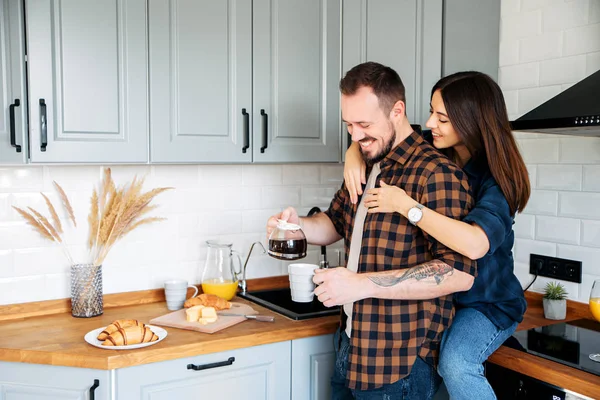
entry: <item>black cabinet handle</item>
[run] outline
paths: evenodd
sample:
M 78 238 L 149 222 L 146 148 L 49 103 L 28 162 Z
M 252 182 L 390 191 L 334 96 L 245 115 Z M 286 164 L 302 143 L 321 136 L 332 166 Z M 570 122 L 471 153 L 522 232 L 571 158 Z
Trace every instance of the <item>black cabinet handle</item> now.
M 94 383 L 90 388 L 89 391 L 89 400 L 95 400 L 95 391 L 99 386 L 99 380 L 95 378 Z
M 263 108 L 260 113 L 262 118 L 262 145 L 260 149 L 261 153 L 264 153 L 265 150 L 268 146 L 267 142 L 268 140 L 268 115 Z
M 39 99 L 40 111 L 40 127 L 41 143 L 40 150 L 45 153 L 48 142 L 47 144 L 47 119 L 46 106 L 45 99 Z
M 13 105 L 12 103 L 9 107 L 10 129 L 10 142 L 11 146 L 16 148 L 16 152 L 19 153 L 22 151 L 21 145 L 17 145 L 16 142 L 15 118 L 15 112 L 14 108 L 20 106 L 20 101 L 19 99 L 15 99 Z
M 242 108 L 242 113 L 244 121 L 244 134 L 242 152 L 245 153 L 249 147 L 249 112 L 248 114 L 245 108 Z
M 205 370 L 208 369 L 220 367 L 225 366 L 232 365 L 235 360 L 235 358 L 234 357 L 230 357 L 227 361 L 225 361 L 213 363 L 201 365 L 188 364 L 187 367 L 188 370 L 191 369 L 195 371 Z

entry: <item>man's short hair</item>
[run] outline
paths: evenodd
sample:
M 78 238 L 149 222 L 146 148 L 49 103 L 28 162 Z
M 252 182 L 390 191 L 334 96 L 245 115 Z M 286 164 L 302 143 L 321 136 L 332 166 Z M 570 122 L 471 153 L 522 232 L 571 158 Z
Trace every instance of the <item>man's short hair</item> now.
M 343 95 L 353 95 L 362 87 L 367 87 L 371 88 L 378 99 L 380 107 L 388 116 L 396 102 L 400 100 L 406 103 L 405 98 L 405 88 L 399 75 L 391 68 L 375 62 L 367 62 L 358 65 L 349 70 L 339 83 L 340 90 Z

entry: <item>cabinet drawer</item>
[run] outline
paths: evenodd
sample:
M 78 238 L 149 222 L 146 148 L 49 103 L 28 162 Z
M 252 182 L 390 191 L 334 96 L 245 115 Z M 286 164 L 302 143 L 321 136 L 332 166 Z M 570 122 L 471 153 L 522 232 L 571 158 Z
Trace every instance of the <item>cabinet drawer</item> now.
M 290 397 L 291 341 L 277 343 L 235 350 L 121 369 L 116 371 L 117 400 L 148 399 L 157 400 L 211 398 L 222 400 L 246 398 L 253 399 L 284 399 Z M 199 369 L 194 371 L 192 365 Z

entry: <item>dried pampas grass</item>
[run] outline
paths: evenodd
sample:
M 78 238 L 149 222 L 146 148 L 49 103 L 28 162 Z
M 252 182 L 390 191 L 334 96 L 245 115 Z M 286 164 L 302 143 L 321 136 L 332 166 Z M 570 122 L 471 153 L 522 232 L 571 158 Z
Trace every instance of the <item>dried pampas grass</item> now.
M 118 187 L 114 183 L 110 168 L 105 168 L 100 189 L 94 188 L 90 200 L 90 212 L 88 216 L 89 230 L 87 242 L 91 263 L 96 266 L 101 265 L 115 243 L 139 226 L 161 221 L 166 218 L 152 217 L 144 217 L 158 206 L 150 204 L 157 195 L 171 189 L 167 187 L 153 189 L 147 192 L 142 191 L 144 178 L 138 179 L 136 175 L 131 183 Z M 70 263 L 75 264 L 69 252 L 63 236 L 63 226 L 54 206 L 48 197 L 42 193 L 49 212 L 50 218 L 46 217 L 41 213 L 28 206 L 29 211 L 13 206 L 16 211 L 44 238 L 61 244 Z M 60 185 L 54 181 L 55 187 L 70 221 L 77 228 L 74 212 L 68 197 Z

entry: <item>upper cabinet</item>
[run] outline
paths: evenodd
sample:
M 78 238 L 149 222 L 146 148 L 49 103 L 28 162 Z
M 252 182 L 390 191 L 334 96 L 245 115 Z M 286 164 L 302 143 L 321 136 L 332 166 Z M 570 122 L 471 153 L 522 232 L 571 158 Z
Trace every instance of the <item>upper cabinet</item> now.
M 32 162 L 122 162 L 143 163 L 148 161 L 148 117 L 146 7 L 146 0 L 124 0 L 108 1 L 86 0 L 26 0 L 28 59 L 29 109 L 30 117 L 29 132 Z
M 340 78 L 341 25 L 341 0 L 270 0 L 183 1 L 149 0 L 151 162 L 316 162 L 339 161 L 340 153 L 338 82 Z
M 21 1 L 7 0 L 0 0 L 0 132 L 0 163 L 13 164 L 25 163 L 27 158 L 27 114 L 25 70 L 25 52 L 23 4 Z

